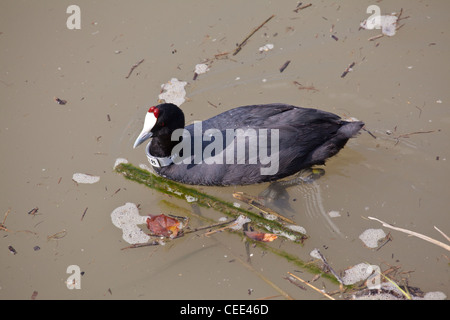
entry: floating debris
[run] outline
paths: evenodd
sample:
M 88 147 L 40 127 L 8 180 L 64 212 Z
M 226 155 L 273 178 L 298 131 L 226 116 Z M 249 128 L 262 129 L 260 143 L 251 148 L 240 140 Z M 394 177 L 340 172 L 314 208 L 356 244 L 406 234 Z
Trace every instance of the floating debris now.
M 287 68 L 291 61 L 289 60 L 287 61 L 281 66 L 279 70 L 281 74 L 286 68 Z
M 16 255 L 17 253 L 17 252 L 11 245 L 9 246 L 8 247 L 9 251 L 13 254 Z
M 192 196 L 186 195 L 185 196 L 186 200 L 188 203 L 195 202 L 198 200 L 197 198 Z
M 341 78 L 344 78 L 349 72 L 353 71 L 353 67 L 357 64 L 354 62 L 352 62 L 344 71 L 341 76 Z
M 35 300 L 38 294 L 38 291 L 33 291 L 32 295 L 31 296 L 31 300 Z
M 332 218 L 333 218 L 341 217 L 341 215 L 339 211 L 332 211 L 328 212 L 328 215 Z
M 163 100 L 167 103 L 172 103 L 178 106 L 179 106 L 186 101 L 185 100 L 186 92 L 184 88 L 187 84 L 187 82 L 181 81 L 175 78 L 172 78 L 171 80 L 166 83 L 161 85 L 162 91 L 163 91 L 159 96 L 159 100 Z
M 114 164 L 113 169 L 117 169 L 116 168 L 118 165 L 123 163 L 126 164 L 128 163 L 128 160 L 124 158 L 117 158 Z
M 262 54 L 262 52 L 267 52 L 273 49 L 274 47 L 274 45 L 272 44 L 267 44 L 259 48 L 259 50 Z
M 30 215 L 34 215 L 32 216 L 36 215 L 39 209 L 40 208 L 36 207 L 32 209 L 27 213 Z
M 54 240 L 59 240 L 63 238 L 67 235 L 67 232 L 64 228 L 63 230 L 52 235 L 48 236 L 47 237 L 47 241 Z
M 152 235 L 174 238 L 176 238 L 178 234 L 182 229 L 184 227 L 182 223 L 177 219 L 162 214 L 154 216 L 150 215 L 146 220 L 147 225 L 148 229 L 152 232 Z
M 370 265 L 366 263 L 361 263 L 345 270 L 344 275 L 342 279 L 344 285 L 351 285 L 366 279 L 371 275 L 374 270 L 374 268 Z
M 125 205 L 117 208 L 111 213 L 111 218 L 114 225 L 122 230 L 123 234 L 122 236 L 124 240 L 130 244 L 146 243 L 151 238 L 141 230 L 138 226 L 140 224 L 146 224 L 148 216 L 141 216 L 137 207 L 134 203 L 126 203 Z
M 268 233 L 264 233 L 253 231 L 244 231 L 245 235 L 253 240 L 265 242 L 271 242 L 277 239 L 277 235 Z
M 240 215 L 233 224 L 233 225 L 229 227 L 233 230 L 238 230 L 242 229 L 244 224 L 247 223 L 251 222 L 251 220 L 245 216 L 244 215 Z
M 379 243 L 379 241 L 385 239 L 386 237 L 386 233 L 381 229 L 366 229 L 359 237 L 359 239 L 363 242 L 366 247 L 371 248 L 373 249 L 378 247 Z
M 67 104 L 67 100 L 61 99 L 57 97 L 54 97 L 55 102 L 59 104 L 59 105 L 63 105 Z
M 394 15 L 385 15 L 383 16 L 375 16 L 363 21 L 360 25 L 363 29 L 369 30 L 376 29 L 381 29 L 383 35 L 392 36 L 396 35 L 398 16 Z
M 142 63 L 144 62 L 144 59 L 141 60 L 132 66 L 128 74 L 125 78 L 128 79 L 131 75 L 134 70 L 135 69 Z
M 75 173 L 72 178 L 74 181 L 78 183 L 89 184 L 97 183 L 100 179 L 100 178 L 101 177 L 88 174 L 79 173 Z
M 233 55 L 234 56 L 240 52 L 242 48 L 252 36 L 275 16 L 274 14 L 267 19 L 260 25 L 251 32 L 242 42 L 238 44 L 236 49 L 234 50 Z
M 194 74 L 194 76 L 193 80 L 196 80 L 198 76 L 198 75 L 203 74 L 209 71 L 210 70 L 208 65 L 206 64 L 197 64 L 195 67 Z

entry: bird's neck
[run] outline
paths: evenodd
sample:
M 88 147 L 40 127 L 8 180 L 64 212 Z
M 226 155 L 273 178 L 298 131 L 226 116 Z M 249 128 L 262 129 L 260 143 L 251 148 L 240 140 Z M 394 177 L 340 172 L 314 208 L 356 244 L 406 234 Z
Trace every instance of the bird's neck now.
M 153 137 L 151 142 L 149 152 L 150 150 L 150 154 L 156 157 L 170 157 L 171 155 L 172 150 L 175 146 L 175 145 L 179 143 L 178 141 L 172 141 L 171 139 L 171 135 L 163 135 L 159 136 Z

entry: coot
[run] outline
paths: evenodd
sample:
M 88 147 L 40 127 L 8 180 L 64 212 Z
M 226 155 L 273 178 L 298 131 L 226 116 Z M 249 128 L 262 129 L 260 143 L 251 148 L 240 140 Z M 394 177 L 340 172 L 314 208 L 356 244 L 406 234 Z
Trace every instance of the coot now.
M 315 109 L 298 107 L 285 104 L 252 105 L 239 107 L 224 112 L 207 120 L 196 122 L 185 127 L 185 118 L 182 110 L 174 104 L 164 103 L 150 108 L 146 115 L 143 129 L 134 143 L 134 149 L 146 140 L 152 138 L 146 149 L 148 160 L 158 174 L 169 179 L 187 184 L 204 185 L 246 185 L 278 180 L 315 165 L 322 165 L 329 158 L 337 154 L 342 149 L 349 139 L 357 134 L 364 125 L 361 121 L 350 122 L 343 120 L 335 114 Z

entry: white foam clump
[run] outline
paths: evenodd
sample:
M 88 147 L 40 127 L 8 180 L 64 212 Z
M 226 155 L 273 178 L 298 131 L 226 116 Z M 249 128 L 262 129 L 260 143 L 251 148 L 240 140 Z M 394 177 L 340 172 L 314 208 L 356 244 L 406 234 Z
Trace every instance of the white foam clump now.
M 446 294 L 442 292 L 438 291 L 436 292 L 429 292 L 424 295 L 423 299 L 426 300 L 446 300 L 447 298 Z
M 385 232 L 381 229 L 366 229 L 359 237 L 359 238 L 364 244 L 366 246 L 369 248 L 377 248 L 379 240 L 380 240 L 386 237 L 386 236 Z
M 322 259 L 321 255 L 320 254 L 318 249 L 314 249 L 310 252 L 310 256 L 315 259 Z
M 267 44 L 259 48 L 259 51 L 262 52 L 266 52 L 273 49 L 274 47 L 274 45 L 272 44 Z
M 185 198 L 188 203 L 194 202 L 198 201 L 198 198 L 192 197 L 194 196 L 185 195 Z
M 245 216 L 244 215 L 240 215 L 233 224 L 230 228 L 233 230 L 238 230 L 242 229 L 243 225 L 246 223 L 251 222 L 251 220 Z
M 210 70 L 208 65 L 204 64 L 198 64 L 195 66 L 195 70 L 194 72 L 199 75 L 202 74 L 203 74 L 209 71 Z
M 118 165 L 123 163 L 126 164 L 128 163 L 128 160 L 124 158 L 117 158 L 114 164 L 113 169 L 115 169 Z
M 339 211 L 331 211 L 327 214 L 332 218 L 342 217 L 341 216 L 341 215 Z
M 134 203 L 126 203 L 125 205 L 117 208 L 112 211 L 111 215 L 112 223 L 118 228 L 122 229 L 123 234 L 122 236 L 124 240 L 130 244 L 145 243 L 151 238 L 139 228 L 138 225 L 146 223 L 147 216 L 141 216 L 137 207 Z
M 381 29 L 382 33 L 385 35 L 390 36 L 394 36 L 396 33 L 397 23 L 398 17 L 394 15 L 386 15 L 382 16 L 376 16 L 372 18 L 368 19 L 364 21 L 360 24 L 361 27 L 367 30 L 376 29 Z
M 361 263 L 359 264 L 354 266 L 350 268 L 345 270 L 344 275 L 342 279 L 344 285 L 350 285 L 366 279 L 372 274 L 373 270 L 374 270 L 372 266 L 366 263 Z
M 175 78 L 172 78 L 171 80 L 166 83 L 161 85 L 161 87 L 164 91 L 159 95 L 159 99 L 163 100 L 167 103 L 172 103 L 178 106 L 179 106 L 186 101 L 185 100 L 186 92 L 184 88 L 187 84 L 187 82 L 181 81 Z
M 88 184 L 92 184 L 97 182 L 101 179 L 99 178 L 101 177 L 88 174 L 78 173 L 74 173 L 72 179 L 78 183 Z

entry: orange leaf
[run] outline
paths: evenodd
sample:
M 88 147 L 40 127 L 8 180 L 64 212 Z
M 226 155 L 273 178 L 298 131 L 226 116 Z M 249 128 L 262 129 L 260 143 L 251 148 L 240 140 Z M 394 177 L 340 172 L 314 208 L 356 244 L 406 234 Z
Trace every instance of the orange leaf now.
M 167 216 L 163 214 L 159 215 L 153 216 L 150 215 L 146 220 L 148 228 L 154 235 L 175 238 L 182 227 L 180 227 L 180 222 L 176 219 Z
M 246 236 L 247 236 L 252 239 L 258 241 L 267 242 L 271 242 L 277 239 L 277 235 L 268 233 L 261 233 L 253 231 L 245 231 Z

